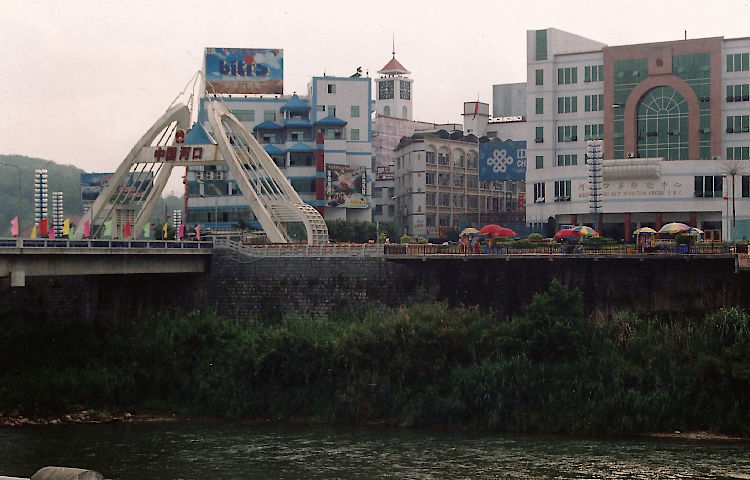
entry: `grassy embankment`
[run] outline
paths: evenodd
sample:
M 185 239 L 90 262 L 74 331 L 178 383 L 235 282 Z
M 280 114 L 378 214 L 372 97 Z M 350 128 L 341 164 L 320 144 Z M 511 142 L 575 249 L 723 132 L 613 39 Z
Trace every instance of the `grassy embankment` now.
M 404 426 L 450 425 L 499 431 L 621 434 L 681 430 L 703 430 L 750 435 L 750 315 L 738 310 L 722 310 L 702 318 L 643 318 L 626 312 L 607 319 L 589 317 L 582 310 L 581 295 L 554 284 L 547 293 L 536 295 L 523 316 L 500 320 L 490 312 L 438 305 L 418 305 L 381 315 L 367 313 L 328 319 L 289 318 L 271 323 L 255 319 L 239 324 L 199 313 L 154 315 L 124 327 L 97 328 L 78 325 L 55 327 L 4 320 L 0 328 L 0 411 L 20 408 L 22 412 L 64 412 L 75 404 L 93 408 L 167 412 L 235 419 L 299 419 L 329 423 L 381 422 Z

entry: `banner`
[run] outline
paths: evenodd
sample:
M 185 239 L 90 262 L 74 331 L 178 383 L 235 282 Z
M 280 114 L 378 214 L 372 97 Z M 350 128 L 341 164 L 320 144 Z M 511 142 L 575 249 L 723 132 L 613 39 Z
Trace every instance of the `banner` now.
M 331 207 L 362 208 L 367 208 L 367 184 L 366 171 L 365 167 L 355 167 L 344 165 L 326 164 L 326 206 Z
M 204 62 L 207 85 L 206 89 L 209 93 L 244 94 L 283 94 L 283 49 L 242 48 L 206 48 Z
M 516 141 L 508 140 L 506 141 L 494 140 L 493 141 L 479 144 L 479 181 L 525 180 L 526 166 L 526 141 Z

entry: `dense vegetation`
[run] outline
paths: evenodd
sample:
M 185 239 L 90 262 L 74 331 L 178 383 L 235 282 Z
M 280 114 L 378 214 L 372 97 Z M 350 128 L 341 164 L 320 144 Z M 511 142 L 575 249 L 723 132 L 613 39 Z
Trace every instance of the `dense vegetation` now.
M 722 310 L 702 318 L 642 318 L 627 312 L 604 319 L 583 313 L 581 295 L 554 282 L 547 293 L 537 295 L 521 317 L 500 320 L 490 312 L 440 305 L 417 305 L 385 314 L 372 312 L 326 319 L 288 317 L 279 323 L 256 319 L 238 323 L 195 312 L 185 315 L 161 313 L 126 326 L 94 327 L 21 324 L 7 317 L 0 328 L 0 409 L 61 413 L 76 403 L 95 408 L 137 409 L 232 418 L 308 419 L 314 422 L 342 423 L 383 422 L 404 426 L 453 425 L 500 431 L 608 434 L 699 429 L 750 434 L 750 364 L 745 357 L 750 349 L 750 315 L 737 309 Z

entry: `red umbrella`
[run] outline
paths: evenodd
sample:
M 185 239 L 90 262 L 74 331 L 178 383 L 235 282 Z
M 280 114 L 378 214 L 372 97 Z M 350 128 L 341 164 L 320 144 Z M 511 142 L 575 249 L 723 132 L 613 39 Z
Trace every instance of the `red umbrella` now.
M 563 229 L 557 232 L 554 236 L 554 238 L 559 239 L 573 237 L 580 237 L 584 235 L 579 232 L 577 232 L 572 229 L 568 228 L 569 229 Z
M 513 237 L 517 235 L 516 232 L 509 228 L 504 227 L 494 224 L 489 224 L 481 228 L 479 232 L 482 235 L 487 235 L 490 237 Z

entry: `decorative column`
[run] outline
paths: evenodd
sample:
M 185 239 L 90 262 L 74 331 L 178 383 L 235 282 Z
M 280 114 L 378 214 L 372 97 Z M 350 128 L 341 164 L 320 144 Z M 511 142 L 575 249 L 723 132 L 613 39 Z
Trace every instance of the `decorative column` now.
M 631 220 L 631 213 L 625 213 L 624 224 L 624 237 L 623 237 L 626 242 L 629 242 L 631 238 L 632 233 Z
M 660 212 L 655 214 L 655 230 L 660 230 L 663 225 L 663 221 L 662 214 Z
M 697 213 L 695 212 L 690 212 L 690 216 L 689 225 L 692 227 L 697 227 Z

